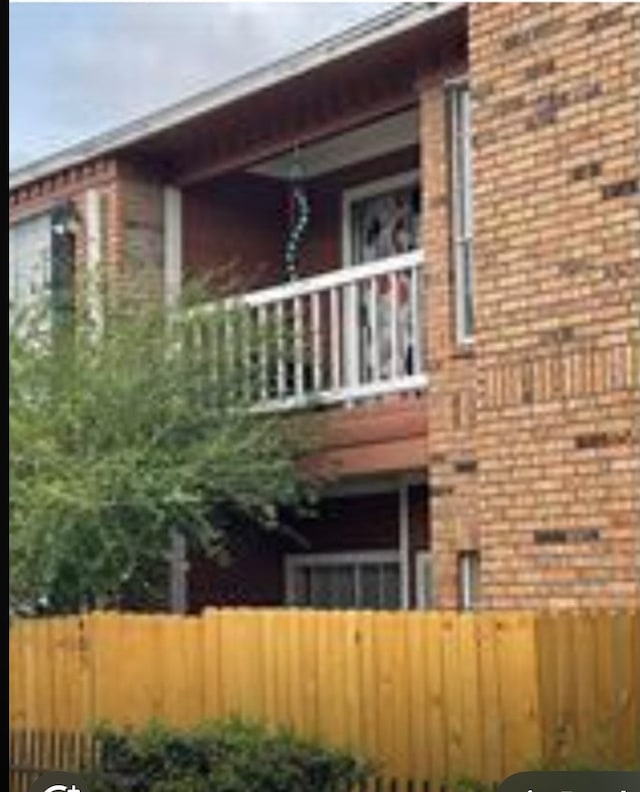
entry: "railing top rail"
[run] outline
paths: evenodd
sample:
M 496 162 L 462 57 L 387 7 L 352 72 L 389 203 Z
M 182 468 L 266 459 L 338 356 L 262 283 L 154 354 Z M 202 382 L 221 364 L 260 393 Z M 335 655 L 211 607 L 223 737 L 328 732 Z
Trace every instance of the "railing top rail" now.
M 301 297 L 373 278 L 379 276 L 416 268 L 422 264 L 424 257 L 423 251 L 419 249 L 404 254 L 365 264 L 334 270 L 284 284 L 230 297 L 220 303 L 225 307 L 241 306 L 258 307 Z M 192 315 L 206 311 L 210 306 L 206 303 L 193 309 Z
M 423 250 L 416 250 L 405 254 L 369 263 L 332 271 L 313 276 L 289 283 L 246 294 L 240 297 L 241 302 L 254 307 L 266 304 L 308 295 L 317 292 L 358 282 L 379 276 L 417 267 L 423 262 Z

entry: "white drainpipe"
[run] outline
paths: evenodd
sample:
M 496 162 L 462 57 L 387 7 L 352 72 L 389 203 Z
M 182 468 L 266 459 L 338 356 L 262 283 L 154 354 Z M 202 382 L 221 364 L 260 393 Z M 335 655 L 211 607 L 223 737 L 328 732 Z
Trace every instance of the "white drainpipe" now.
M 182 281 L 182 192 L 173 186 L 165 186 L 163 193 L 164 244 L 163 248 L 164 270 L 164 292 L 165 304 L 168 308 L 175 304 L 181 295 Z M 170 563 L 170 590 L 169 594 L 171 611 L 175 613 L 185 613 L 188 607 L 186 542 L 184 536 L 176 530 L 171 530 Z
M 406 477 L 401 477 L 399 487 L 398 508 L 399 526 L 399 546 L 400 568 L 400 595 L 401 607 L 406 610 L 410 608 L 410 531 L 409 508 L 409 485 Z

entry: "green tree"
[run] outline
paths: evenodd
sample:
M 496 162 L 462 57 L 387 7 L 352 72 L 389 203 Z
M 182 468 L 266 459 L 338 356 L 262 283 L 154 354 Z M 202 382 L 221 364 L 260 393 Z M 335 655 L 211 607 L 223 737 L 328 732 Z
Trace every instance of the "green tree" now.
M 270 343 L 251 331 L 244 313 L 219 309 L 209 312 L 204 325 L 187 306 L 177 307 L 169 323 L 166 312 L 147 300 L 111 309 L 99 328 L 87 321 L 51 322 L 46 308 L 25 310 L 10 321 L 10 591 L 13 607 L 42 607 L 58 613 L 94 606 L 116 606 L 124 602 L 147 606 L 165 600 L 168 582 L 167 561 L 171 532 L 179 531 L 193 550 L 213 556 L 224 553 L 231 535 L 242 526 L 277 531 L 283 528 L 283 516 L 304 508 L 313 500 L 313 484 L 300 473 L 301 432 L 294 419 L 251 409 L 261 373 L 259 346 Z

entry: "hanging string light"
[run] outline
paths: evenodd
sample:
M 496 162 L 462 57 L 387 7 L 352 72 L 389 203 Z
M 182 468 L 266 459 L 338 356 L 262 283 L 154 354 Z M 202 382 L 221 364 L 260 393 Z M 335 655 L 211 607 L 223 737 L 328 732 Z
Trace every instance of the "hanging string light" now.
M 304 171 L 297 146 L 293 153 L 293 159 L 289 177 L 288 227 L 284 258 L 285 262 L 285 273 L 288 280 L 294 280 L 297 276 L 300 246 L 309 224 L 311 212 L 310 203 L 304 184 Z

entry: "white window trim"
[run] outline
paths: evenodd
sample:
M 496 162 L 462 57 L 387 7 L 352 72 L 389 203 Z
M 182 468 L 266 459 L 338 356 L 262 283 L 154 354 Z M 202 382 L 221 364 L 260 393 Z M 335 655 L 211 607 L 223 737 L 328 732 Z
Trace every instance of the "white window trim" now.
M 182 248 L 182 191 L 174 186 L 165 186 L 163 193 L 164 225 L 164 286 L 165 306 L 170 307 L 175 306 L 181 295 L 183 271 Z
M 410 607 L 410 575 L 411 553 L 410 505 L 409 486 L 408 482 L 405 478 L 401 478 L 399 487 L 398 500 L 398 542 L 400 566 L 400 608 L 407 611 Z
M 287 605 L 294 606 L 295 573 L 300 567 L 315 566 L 333 567 L 352 564 L 359 565 L 370 563 L 375 564 L 396 563 L 401 565 L 400 552 L 393 550 L 364 550 L 362 551 L 350 551 L 331 553 L 289 554 L 284 556 L 285 570 L 285 600 Z
M 431 552 L 427 550 L 419 550 L 415 552 L 415 605 L 417 610 L 427 610 L 433 607 L 426 599 L 425 587 L 426 581 L 426 568 L 430 566 L 433 571 L 433 556 Z
M 372 477 L 354 478 L 328 483 L 326 493 L 328 497 L 360 497 L 364 495 L 398 493 L 399 485 L 398 476 L 384 475 Z M 424 473 L 416 471 L 408 474 L 403 474 L 402 478 L 409 487 L 426 487 L 428 482 Z
M 101 269 L 105 263 L 101 259 L 103 230 L 101 226 L 101 194 L 97 189 L 91 188 L 86 191 L 85 198 L 86 255 L 86 303 L 87 311 L 96 334 L 101 334 L 104 323 L 102 284 L 102 274 Z
M 473 602 L 472 591 L 472 564 L 475 560 L 479 566 L 480 560 L 478 551 L 463 551 L 459 556 L 459 567 L 458 572 L 460 591 L 460 609 L 464 611 L 473 610 L 477 608 L 477 603 Z
M 470 90 L 468 79 L 462 77 L 448 83 L 447 87 L 449 98 L 448 104 L 450 144 L 451 190 L 451 233 L 454 270 L 455 332 L 456 343 L 461 346 L 472 346 L 474 342 L 474 329 L 469 333 L 466 328 L 464 319 L 465 299 L 462 270 L 464 263 L 460 253 L 461 246 L 466 245 L 470 246 L 473 263 L 473 180 L 472 173 L 468 184 L 464 184 L 468 206 L 461 207 L 461 197 L 458 191 L 458 159 L 456 155 L 459 135 L 454 97 L 461 92 Z M 469 228 L 466 234 L 459 233 L 461 212 L 467 212 Z M 472 168 L 471 131 L 464 142 L 468 148 L 467 155 Z M 471 283 L 472 294 L 474 291 L 474 271 L 472 262 Z
M 444 85 L 446 89 L 465 87 L 469 87 L 470 83 L 469 74 L 463 73 L 458 75 L 444 80 Z
M 352 255 L 352 230 L 350 222 L 351 214 L 351 209 L 354 203 L 363 199 L 372 197 L 404 187 L 415 185 L 420 186 L 420 172 L 417 168 L 403 172 L 387 177 L 364 183 L 355 187 L 344 190 L 342 198 L 342 267 L 348 267 L 353 266 Z M 417 255 L 422 256 L 422 246 L 414 251 Z

